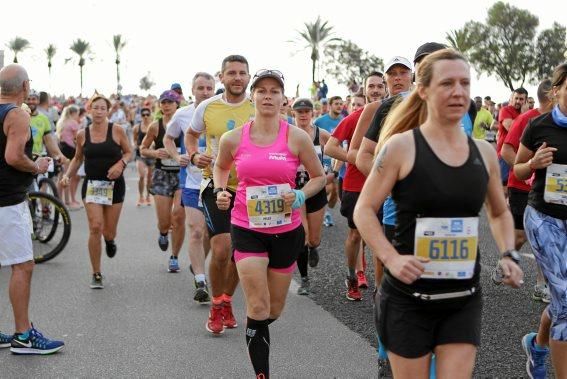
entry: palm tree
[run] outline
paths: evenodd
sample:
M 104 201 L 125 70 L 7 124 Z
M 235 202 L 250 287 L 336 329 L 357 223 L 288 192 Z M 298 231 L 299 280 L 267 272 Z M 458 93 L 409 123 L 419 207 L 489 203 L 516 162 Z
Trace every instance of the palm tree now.
M 79 38 L 73 42 L 71 46 L 70 45 L 70 50 L 77 54 L 79 58 L 78 64 L 80 68 L 80 84 L 81 94 L 82 96 L 83 84 L 83 67 L 85 64 L 85 55 L 91 52 L 90 48 L 90 44 L 86 41 Z
M 333 41 L 339 41 L 341 38 L 333 38 L 332 35 L 333 26 L 328 25 L 328 21 L 322 21 L 319 15 L 317 19 L 314 23 L 304 23 L 305 29 L 298 32 L 300 36 L 300 40 L 307 43 L 305 47 L 311 50 L 312 70 L 312 81 L 315 82 L 315 73 L 317 65 L 321 58 L 320 53 L 324 49 L 326 45 Z
M 120 73 L 119 69 L 120 61 L 120 53 L 125 46 L 127 42 L 123 40 L 121 35 L 119 34 L 113 36 L 113 44 L 115 51 L 116 55 L 116 59 L 115 61 L 116 65 L 117 81 L 117 94 L 120 94 L 121 90 L 120 79 Z
M 446 33 L 446 39 L 449 43 L 451 47 L 460 52 L 466 54 L 477 42 L 477 38 L 475 38 L 473 33 L 469 32 L 471 31 L 465 27 L 460 30 L 453 30 Z
M 51 74 L 52 60 L 53 58 L 56 53 L 57 50 L 54 44 L 49 44 L 47 48 L 44 50 L 46 54 L 47 58 L 49 75 L 51 78 Z
M 146 72 L 148 73 L 143 77 L 140 79 L 139 86 L 141 90 L 145 91 L 149 91 L 155 84 L 152 80 L 150 76 L 150 72 Z
M 29 41 L 24 38 L 19 37 L 15 37 L 14 39 L 10 41 L 7 45 L 8 48 L 13 51 L 14 55 L 14 58 L 13 63 L 18 63 L 17 54 L 30 47 L 30 45 Z

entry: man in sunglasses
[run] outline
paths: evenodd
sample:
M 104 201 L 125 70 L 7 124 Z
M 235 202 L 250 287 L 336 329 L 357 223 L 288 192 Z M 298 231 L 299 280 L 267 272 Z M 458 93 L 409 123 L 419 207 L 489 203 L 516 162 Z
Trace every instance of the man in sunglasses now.
M 180 164 L 179 184 L 181 189 L 181 204 L 185 210 L 186 219 L 189 230 L 189 244 L 190 270 L 195 275 L 194 285 L 195 283 L 194 301 L 200 304 L 207 304 L 211 302 L 205 274 L 205 262 L 206 254 L 210 248 L 209 238 L 205 228 L 205 219 L 202 204 L 199 198 L 199 191 L 202 178 L 201 170 L 197 166 L 190 164 L 190 156 L 186 154 L 184 138 L 187 138 L 187 131 L 197 106 L 203 101 L 213 96 L 215 83 L 212 75 L 204 72 L 197 72 L 193 78 L 192 85 L 192 94 L 195 98 L 195 102 L 190 105 L 178 109 L 167 126 L 166 134 L 164 138 L 164 145 L 171 157 Z M 206 147 L 204 134 L 199 139 L 199 152 L 203 153 Z M 180 144 L 176 146 L 175 139 L 179 140 Z
M 212 295 L 212 305 L 206 325 L 206 329 L 213 334 L 222 334 L 225 328 L 236 328 L 237 324 L 232 311 L 232 296 L 238 283 L 238 276 L 235 265 L 231 258 L 230 220 L 237 183 L 234 167 L 230 172 L 227 189 L 233 195 L 230 207 L 226 210 L 219 210 L 216 203 L 217 193 L 212 180 L 212 171 L 219 147 L 219 141 L 223 134 L 242 125 L 254 117 L 255 112 L 246 90 L 250 80 L 248 60 L 240 55 L 229 55 L 222 62 L 220 77 L 226 91 L 202 102 L 196 109 L 187 134 L 187 148 L 191 164 L 203 169 L 203 180 L 200 187 L 200 193 L 211 243 L 212 255 L 209 267 L 209 277 Z M 199 153 L 198 139 L 201 134 L 205 134 L 206 144 L 206 152 Z

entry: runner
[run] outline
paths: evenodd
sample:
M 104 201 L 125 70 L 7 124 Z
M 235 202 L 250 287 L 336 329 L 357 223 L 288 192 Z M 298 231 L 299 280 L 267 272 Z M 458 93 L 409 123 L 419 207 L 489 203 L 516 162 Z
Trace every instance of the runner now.
M 359 198 L 354 217 L 363 238 L 387 268 L 380 292 L 380 338 L 386 347 L 395 378 L 428 377 L 431 353 L 435 352 L 437 359 L 437 375 L 441 377 L 472 377 L 476 352 L 479 342 L 482 302 L 479 285 L 480 263 L 478 248 L 478 217 L 484 201 L 488 201 L 488 216 L 499 248 L 503 253 L 500 261 L 504 274 L 504 283 L 516 287 L 522 283 L 523 274 L 516 261 L 520 255 L 513 250 L 512 218 L 501 190 L 498 166 L 492 147 L 482 141 L 475 142 L 460 129 L 461 120 L 469 107 L 470 67 L 463 56 L 448 48 L 427 56 L 418 67 L 418 88 L 394 110 L 386 122 L 380 136 L 380 154 Z M 386 239 L 376 215 L 384 200 L 391 192 L 397 206 L 397 220 L 393 245 Z M 449 264 L 443 257 L 460 257 Z M 428 238 L 432 230 L 440 240 Z M 446 232 L 446 224 L 458 237 Z
M 523 133 L 513 170 L 516 177 L 520 180 L 527 180 L 535 170 L 535 176 L 528 199 L 528 205 L 525 210 L 524 223 L 527 237 L 539 265 L 547 281 L 551 296 L 551 303 L 542 314 L 540 327 L 538 333 L 530 333 L 523 337 L 522 344 L 527 356 L 527 373 L 532 378 L 546 378 L 545 359 L 550 347 L 555 375 L 559 378 L 567 377 L 567 308 L 565 293 L 567 278 L 565 268 L 567 264 L 566 246 L 567 242 L 567 62 L 558 66 L 553 73 L 551 94 L 557 103 L 551 112 L 542 115 L 532 120 Z
M 310 283 L 308 273 L 308 266 L 315 267 L 317 266 L 319 259 L 318 247 L 321 241 L 321 232 L 324 214 L 325 205 L 327 204 L 327 197 L 325 191 L 321 190 L 320 192 L 305 201 L 305 205 L 301 207 L 302 224 L 306 233 L 305 246 L 301 251 L 297 259 L 297 264 L 301 278 L 301 282 L 297 292 L 300 295 L 309 295 L 310 291 Z M 293 112 L 297 127 L 305 131 L 312 139 L 315 150 L 322 164 L 324 147 L 330 136 L 328 132 L 320 128 L 313 126 L 313 105 L 312 101 L 306 98 L 297 98 L 292 106 Z M 303 165 L 299 165 L 295 181 L 296 187 L 294 188 L 301 190 L 309 180 L 309 174 Z M 327 181 L 334 180 L 334 174 L 327 174 Z
M 192 86 L 192 93 L 195 98 L 195 103 L 178 109 L 168 124 L 164 141 L 164 145 L 168 152 L 181 166 L 180 175 L 180 187 L 182 191 L 182 204 L 185 210 L 186 219 L 189 230 L 189 246 L 190 270 L 193 274 L 195 287 L 194 300 L 202 305 L 211 302 L 205 274 L 205 260 L 210 247 L 210 243 L 206 228 L 202 205 L 199 198 L 199 190 L 202 179 L 201 170 L 190 164 L 190 156 L 186 155 L 185 143 L 181 143 L 189 126 L 197 106 L 203 101 L 214 95 L 214 77 L 206 72 L 199 72 L 193 77 Z M 199 140 L 199 151 L 204 152 L 206 146 L 204 135 Z M 179 138 L 181 150 L 179 154 L 174 140 Z
M 76 136 L 80 128 L 79 121 L 79 108 L 75 105 L 69 105 L 63 109 L 61 116 L 57 122 L 56 133 L 59 140 L 60 149 L 68 161 L 63 166 L 63 172 L 67 171 L 68 167 L 68 162 L 75 156 L 75 146 Z M 60 184 L 57 185 L 59 195 L 65 202 L 65 204 L 69 210 L 76 210 L 82 208 L 82 205 L 76 199 L 76 192 L 81 178 L 76 174 L 71 180 L 70 187 L 63 189 Z
M 341 200 L 341 214 L 347 219 L 349 231 L 345 243 L 345 252 L 347 267 L 347 273 L 346 284 L 347 288 L 346 299 L 353 301 L 362 301 L 362 295 L 359 289 L 359 281 L 366 283 L 367 281 L 363 269 L 357 270 L 356 266 L 360 253 L 365 254 L 360 235 L 352 218 L 355 205 L 366 178 L 353 164 L 348 164 L 346 169 Z M 330 156 L 342 162 L 347 162 L 347 150 L 362 112 L 364 108 L 360 108 L 341 121 L 333 133 L 327 145 L 326 152 Z M 385 96 L 384 77 L 381 72 L 372 72 L 365 80 L 365 92 L 369 101 L 373 102 L 381 100 Z M 346 141 L 347 147 L 341 148 Z
M 548 94 L 551 90 L 551 81 L 548 78 L 540 83 L 537 93 L 540 107 L 536 108 L 523 113 L 514 120 L 511 126 L 501 149 L 501 156 L 511 168 L 513 166 L 520 143 L 521 137 L 530 120 L 539 116 L 544 113 L 550 112 L 553 106 L 553 102 L 549 99 Z M 514 174 L 513 170 L 511 170 L 508 177 L 507 187 L 508 189 L 508 201 L 510 209 L 514 219 L 515 237 L 515 249 L 520 250 L 526 241 L 526 236 L 523 223 L 525 209 L 528 203 L 528 195 L 531 188 L 531 182 L 518 180 Z M 547 303 L 550 303 L 550 295 L 539 265 L 536 264 L 537 273 L 536 280 L 536 285 L 534 286 L 533 299 Z
M 212 255 L 209 267 L 209 277 L 212 295 L 212 305 L 206 325 L 206 329 L 213 334 L 222 334 L 225 328 L 237 328 L 237 323 L 232 311 L 232 296 L 238 284 L 238 277 L 235 264 L 231 260 L 230 219 L 230 210 L 222 211 L 217 208 L 212 179 L 212 164 L 218 153 L 219 140 L 224 133 L 241 126 L 254 116 L 254 108 L 246 93 L 246 89 L 250 80 L 248 61 L 243 56 L 237 55 L 230 55 L 223 60 L 220 75 L 225 91 L 202 102 L 196 109 L 187 136 L 187 148 L 191 164 L 203 169 L 203 180 L 201 184 L 201 195 L 208 231 L 211 241 Z M 227 188 L 234 193 L 237 183 L 236 172 L 231 171 Z M 206 143 L 206 153 L 199 153 L 198 140 L 201 133 L 205 133 Z
M 110 105 L 110 101 L 101 94 L 95 94 L 89 101 L 92 118 L 92 124 L 77 133 L 76 151 L 67 171 L 62 177 L 61 182 L 63 186 L 69 185 L 70 179 L 77 171 L 83 161 L 86 175 L 84 179 L 81 192 L 87 215 L 89 231 L 88 249 L 93 273 L 90 287 L 95 290 L 104 288 L 101 270 L 101 235 L 104 239 L 107 257 L 113 258 L 118 250 L 115 241 L 118 223 L 125 195 L 125 184 L 123 173 L 131 156 L 131 148 L 125 131 L 121 127 L 115 126 L 107 120 Z
M 62 341 L 51 340 L 43 336 L 29 320 L 29 307 L 32 275 L 34 267 L 31 223 L 28 205 L 26 199 L 28 190 L 32 183 L 34 175 L 47 172 L 51 158 L 40 158 L 36 161 L 31 161 L 33 141 L 29 115 L 23 110 L 19 108 L 27 97 L 30 90 L 28 74 L 24 68 L 16 64 L 10 64 L 0 70 L 0 178 L 0 241 L 0 266 L 11 266 L 11 275 L 9 281 L 9 296 L 14 318 L 15 333 L 11 335 L 0 333 L 0 348 L 9 348 L 13 354 L 52 354 L 65 347 Z
M 153 167 L 155 163 L 155 159 L 142 157 L 140 153 L 140 148 L 143 140 L 152 122 L 151 115 L 152 115 L 151 108 L 143 107 L 140 113 L 142 122 L 134 126 L 133 131 L 133 139 L 135 143 L 135 153 L 136 165 L 139 179 L 138 180 L 138 199 L 136 205 L 139 206 L 144 205 L 151 206 L 150 191 L 152 185 Z
M 163 142 L 165 134 L 165 127 L 172 117 L 179 106 L 179 97 L 175 91 L 167 90 L 160 95 L 159 106 L 163 116 L 150 125 L 140 147 L 140 153 L 142 157 L 155 159 L 155 168 L 152 175 L 152 185 L 150 192 L 154 197 L 159 232 L 158 245 L 162 251 L 167 251 L 169 246 L 168 232 L 172 227 L 172 241 L 171 254 L 168 265 L 168 272 L 175 273 L 180 270 L 178 260 L 179 253 L 183 244 L 185 231 L 185 213 L 181 204 L 181 190 L 179 186 L 179 175 L 180 167 L 178 162 L 173 159 L 165 148 Z M 150 149 L 153 143 L 154 148 Z
M 51 123 L 47 116 L 39 112 L 38 106 L 39 102 L 39 95 L 35 90 L 31 90 L 26 101 L 27 104 L 31 111 L 31 117 L 30 122 L 34 144 L 33 145 L 33 154 L 42 155 L 44 151 L 44 145 L 48 155 L 54 159 L 63 163 L 67 162 L 67 160 L 60 150 L 51 128 Z
M 280 119 L 280 109 L 283 103 L 284 91 L 283 74 L 274 70 L 261 70 L 255 75 L 251 85 L 252 95 L 256 108 L 255 120 L 221 137 L 219 152 L 214 169 L 215 191 L 218 207 L 227 211 L 233 202 L 231 234 L 235 260 L 246 301 L 247 314 L 246 345 L 257 378 L 269 378 L 269 352 L 270 344 L 269 325 L 281 315 L 289 288 L 297 257 L 304 246 L 305 236 L 301 223 L 300 208 L 307 198 L 314 196 L 324 188 L 325 178 L 323 169 L 313 147 L 312 139 L 304 132 Z M 294 189 L 297 170 L 302 163 L 309 174 L 310 179 L 301 190 Z M 236 194 L 226 191 L 232 164 L 236 167 L 238 186 Z

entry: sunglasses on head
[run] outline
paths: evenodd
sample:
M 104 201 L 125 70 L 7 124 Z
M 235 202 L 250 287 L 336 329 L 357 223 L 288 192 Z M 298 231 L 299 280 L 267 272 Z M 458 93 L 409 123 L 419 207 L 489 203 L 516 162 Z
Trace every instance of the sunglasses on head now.
M 144 117 L 149 117 L 150 115 L 150 113 L 141 113 L 141 116 Z
M 274 75 L 279 77 L 282 81 L 284 80 L 284 76 L 282 72 L 278 70 L 274 70 L 264 69 L 257 71 L 253 78 L 260 77 L 267 75 Z

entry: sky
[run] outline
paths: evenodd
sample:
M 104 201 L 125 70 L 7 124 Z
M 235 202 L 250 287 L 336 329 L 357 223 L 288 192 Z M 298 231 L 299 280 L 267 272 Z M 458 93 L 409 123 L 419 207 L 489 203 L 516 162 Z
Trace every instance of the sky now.
M 83 94 L 89 96 L 96 90 L 108 95 L 116 91 L 116 69 L 112 35 L 121 34 L 127 43 L 121 55 L 121 73 L 123 93 L 146 94 L 139 89 L 139 80 L 148 73 L 156 84 L 149 92 L 157 95 L 179 81 L 187 94 L 196 71 L 217 72 L 224 57 L 231 54 L 242 54 L 248 59 L 251 73 L 263 68 L 278 69 L 285 74 L 287 96 L 293 96 L 298 83 L 300 95 L 307 95 L 311 77 L 310 52 L 300 43 L 293 43 L 306 22 L 314 22 L 318 15 L 334 27 L 334 36 L 350 40 L 386 61 L 398 54 L 412 60 L 417 46 L 430 41 L 445 42 L 445 33 L 460 28 L 469 20 L 484 22 L 488 8 L 496 2 L 492 0 L 460 1 L 431 0 L 427 1 L 385 2 L 376 1 L 338 2 L 327 0 L 290 0 L 279 2 L 255 0 L 236 1 L 222 0 L 193 2 L 172 0 L 160 1 L 139 0 L 135 2 L 112 0 L 51 1 L 27 0 L 23 8 L 12 1 L 2 5 L 3 16 L 0 25 L 0 49 L 4 49 L 5 64 L 11 63 L 13 55 L 5 45 L 16 36 L 26 38 L 32 46 L 18 56 L 20 62 L 28 71 L 34 89 L 57 94 L 76 95 L 80 92 L 79 69 L 76 60 L 64 61 L 77 56 L 68 49 L 74 39 L 81 38 L 91 43 L 93 54 L 83 68 Z M 535 9 L 532 0 L 515 0 L 510 3 L 539 17 L 540 29 L 549 28 L 555 20 L 564 24 L 567 2 L 555 0 L 541 0 Z M 510 94 L 506 86 L 494 78 L 480 76 L 472 70 L 471 97 L 491 95 L 496 102 L 506 101 Z M 323 75 L 329 86 L 329 96 L 348 94 L 346 87 Z M 50 78 L 44 49 L 52 43 L 57 47 Z M 535 94 L 535 87 L 525 84 L 531 96 Z

